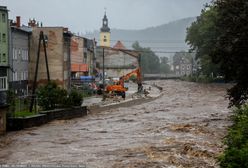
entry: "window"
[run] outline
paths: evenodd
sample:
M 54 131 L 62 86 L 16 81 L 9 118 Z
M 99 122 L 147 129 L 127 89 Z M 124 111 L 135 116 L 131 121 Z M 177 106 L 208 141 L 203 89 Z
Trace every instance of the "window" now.
M 20 80 L 21 82 L 24 78 L 23 77 L 23 72 L 20 72 Z
M 0 91 L 6 91 L 8 88 L 7 77 L 0 77 Z
M 6 21 L 6 15 L 4 14 L 2 14 L 2 22 L 5 23 Z
M 16 50 L 17 49 L 13 48 L 12 55 L 13 60 L 16 60 L 17 59 L 16 54 Z
M 25 79 L 23 80 L 28 80 L 28 71 L 25 71 Z
M 107 38 L 104 34 L 104 38 L 103 41 L 106 42 L 107 42 Z
M 19 49 L 18 52 L 18 57 L 21 57 L 21 49 Z
M 5 42 L 6 42 L 6 34 L 4 32 L 2 35 L 2 41 Z
M 87 53 L 84 53 L 84 56 L 83 63 L 87 63 Z
M 25 60 L 25 50 L 21 50 L 21 54 L 22 60 Z
M 4 53 L 3 52 L 2 58 L 2 62 L 5 63 L 7 62 L 6 54 Z
M 26 55 L 27 59 L 25 60 L 29 61 L 29 52 L 30 51 L 26 50 Z
M 6 77 L 7 75 L 7 69 L 5 68 L 0 68 L 0 77 Z
M 27 61 L 27 51 L 28 50 L 24 49 L 24 60 Z
M 25 56 L 23 56 L 25 61 L 28 61 L 28 50 L 26 48 L 23 53 L 25 53 L 23 55 Z
M 23 76 L 22 74 L 22 80 L 25 80 L 25 71 L 22 72 Z
M 17 72 L 15 70 L 12 75 L 13 81 L 17 81 Z

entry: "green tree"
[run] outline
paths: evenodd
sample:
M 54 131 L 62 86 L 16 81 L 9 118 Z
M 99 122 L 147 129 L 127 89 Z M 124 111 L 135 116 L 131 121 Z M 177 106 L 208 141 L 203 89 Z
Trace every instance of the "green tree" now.
M 218 33 L 217 40 L 211 54 L 210 54 L 214 61 L 220 64 L 220 68 L 225 75 L 225 79 L 228 81 L 235 81 L 236 85 L 232 88 L 228 90 L 229 97 L 231 101 L 231 105 L 239 106 L 245 103 L 248 98 L 248 80 L 247 76 L 248 72 L 248 59 L 247 55 L 248 51 L 247 43 L 248 39 L 248 4 L 247 0 L 219 0 L 214 3 L 214 7 L 218 14 L 216 18 L 214 23 Z
M 160 71 L 160 61 L 158 56 L 149 48 L 144 48 L 140 46 L 138 42 L 135 42 L 132 46 L 133 48 L 141 53 L 141 63 L 142 73 L 159 73 Z
M 169 60 L 168 61 L 168 57 L 161 57 L 160 60 L 161 58 L 161 63 L 164 64 L 168 64 Z
M 248 35 L 248 26 L 247 22 L 248 18 L 248 5 L 247 0 L 215 0 L 211 5 L 206 7 L 202 12 L 201 16 L 195 21 L 187 31 L 187 36 L 186 41 L 190 44 L 191 48 L 197 51 L 197 57 L 204 59 L 203 63 L 211 66 L 208 66 L 208 69 L 213 69 L 211 63 L 213 62 L 218 65 L 215 68 L 220 70 L 221 74 L 223 74 L 227 82 L 228 81 L 234 81 L 236 82 L 235 86 L 228 90 L 229 97 L 231 106 L 239 106 L 245 103 L 248 98 L 248 80 L 247 76 L 248 72 L 248 59 L 247 55 L 248 51 L 247 43 Z
M 82 104 L 83 96 L 79 91 L 78 93 L 78 90 L 73 89 L 70 93 L 68 98 L 67 100 L 67 104 L 71 106 L 80 106 Z
M 217 10 L 212 6 L 207 6 L 202 10 L 201 14 L 197 19 L 187 30 L 186 42 L 190 45 L 192 51 L 196 51 L 196 56 L 195 58 L 200 61 L 199 62 L 201 67 L 201 73 L 206 76 L 209 77 L 213 75 L 215 76 L 220 75 L 220 73 L 219 64 L 213 62 L 211 57 L 210 54 L 215 46 L 216 41 L 218 37 L 218 30 L 216 29 L 215 22 L 217 18 Z
M 170 65 L 167 63 L 169 62 L 167 57 L 161 57 L 160 60 L 161 58 L 160 67 L 160 72 L 166 74 L 166 73 L 170 73 Z

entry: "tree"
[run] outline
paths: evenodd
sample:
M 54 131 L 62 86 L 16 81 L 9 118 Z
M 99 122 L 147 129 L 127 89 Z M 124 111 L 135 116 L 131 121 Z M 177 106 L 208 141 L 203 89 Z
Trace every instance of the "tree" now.
M 222 71 L 225 75 L 225 79 L 228 81 L 235 81 L 236 85 L 232 88 L 228 90 L 229 97 L 231 101 L 230 105 L 234 105 L 239 106 L 245 103 L 248 98 L 248 77 L 247 79 L 248 71 L 248 56 L 247 58 L 248 49 L 247 45 L 248 39 L 248 5 L 247 0 L 219 0 L 214 3 L 214 7 L 218 14 L 215 20 L 215 26 L 218 33 L 217 40 L 213 49 L 210 54 L 212 58 L 215 62 L 219 64 Z
M 160 72 L 165 74 L 170 72 L 170 65 L 168 63 L 168 58 L 166 57 L 161 57 L 160 60 L 161 58 L 160 67 Z
M 198 59 L 201 67 L 201 73 L 206 76 L 209 77 L 213 75 L 215 76 L 220 75 L 220 71 L 219 66 L 218 64 L 213 62 L 211 57 L 210 55 L 211 51 L 215 46 L 216 41 L 218 37 L 218 32 L 215 26 L 215 21 L 217 17 L 217 13 L 216 9 L 212 6 L 207 6 L 202 10 L 201 14 L 197 19 L 187 30 L 186 42 L 190 45 L 191 49 L 191 50 L 196 51 L 196 59 Z
M 140 46 L 138 42 L 135 42 L 132 46 L 133 48 L 141 53 L 141 61 L 142 73 L 159 73 L 160 71 L 160 67 L 159 63 L 160 65 L 159 57 L 149 48 L 144 48 Z
M 160 60 L 161 58 L 161 63 L 164 64 L 168 64 L 169 60 L 168 61 L 168 57 L 161 57 Z
M 247 55 L 248 51 L 247 43 L 248 39 L 248 5 L 247 0 L 215 0 L 212 4 L 208 6 L 202 11 L 201 15 L 191 26 L 187 31 L 187 36 L 186 40 L 191 47 L 191 49 L 196 50 L 197 54 L 196 53 L 197 58 L 205 59 L 205 63 L 211 65 L 211 63 L 215 63 L 217 65 L 216 67 L 222 75 L 224 75 L 226 81 L 235 81 L 236 84 L 232 88 L 228 90 L 228 93 L 230 101 L 230 106 L 239 106 L 245 103 L 248 98 L 248 80 L 247 76 L 248 72 L 248 59 Z M 214 69 L 212 68 L 209 66 L 209 69 Z

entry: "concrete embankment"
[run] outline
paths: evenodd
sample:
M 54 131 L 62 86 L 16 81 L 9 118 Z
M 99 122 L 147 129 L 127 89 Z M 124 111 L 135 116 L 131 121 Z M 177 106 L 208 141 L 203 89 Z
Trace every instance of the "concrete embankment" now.
M 85 103 L 82 105 L 86 105 L 87 106 L 90 113 L 96 113 L 102 111 L 118 108 L 123 107 L 128 107 L 138 105 L 152 101 L 158 98 L 162 95 L 162 87 L 159 86 L 155 84 L 150 85 L 146 84 L 144 84 L 144 89 L 146 93 L 147 94 L 143 93 L 140 94 L 136 93 L 136 89 L 133 85 L 132 87 L 127 93 L 128 97 L 124 100 L 119 97 L 117 98 L 107 99 L 106 101 L 102 101 L 102 99 L 101 97 L 95 98 L 97 97 L 87 99 Z

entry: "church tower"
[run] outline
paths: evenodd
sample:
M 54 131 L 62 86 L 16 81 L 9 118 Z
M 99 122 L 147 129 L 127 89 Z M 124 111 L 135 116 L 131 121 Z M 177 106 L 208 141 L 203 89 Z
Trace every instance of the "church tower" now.
M 103 21 L 102 26 L 100 30 L 100 46 L 109 47 L 110 47 L 110 28 L 108 26 L 108 19 L 106 15 L 106 10 L 104 16 L 104 17 L 102 21 Z

